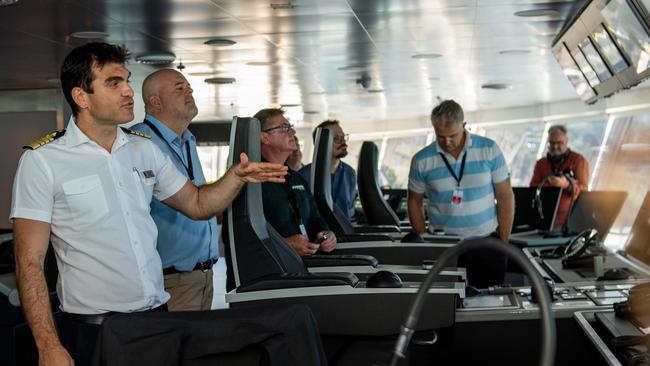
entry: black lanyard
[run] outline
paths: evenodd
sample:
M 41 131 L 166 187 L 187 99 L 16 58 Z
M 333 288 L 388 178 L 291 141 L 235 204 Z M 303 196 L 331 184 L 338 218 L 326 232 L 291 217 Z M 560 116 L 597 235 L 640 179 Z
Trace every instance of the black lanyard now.
M 302 224 L 302 218 L 300 214 L 300 211 L 297 205 L 295 195 L 293 191 L 292 184 L 290 177 L 293 173 L 288 173 L 285 178 L 286 180 L 283 186 L 287 194 L 288 198 L 289 208 L 293 215 L 295 220 L 299 225 Z
M 460 183 L 462 179 L 464 172 L 465 165 L 467 154 L 467 152 L 465 152 L 462 159 L 460 171 L 458 177 L 455 173 L 450 164 L 444 155 L 440 152 L 439 153 L 443 160 L 447 168 L 457 182 L 457 186 L 460 187 Z
M 176 151 L 165 139 L 160 131 L 151 121 L 145 120 L 144 123 L 148 125 L 156 135 L 160 137 L 169 147 L 172 151 L 176 154 L 184 168 L 185 168 L 190 180 L 193 181 L 194 179 L 193 169 L 191 155 L 189 140 L 185 142 L 187 156 L 188 166 L 183 161 L 183 157 L 179 154 Z

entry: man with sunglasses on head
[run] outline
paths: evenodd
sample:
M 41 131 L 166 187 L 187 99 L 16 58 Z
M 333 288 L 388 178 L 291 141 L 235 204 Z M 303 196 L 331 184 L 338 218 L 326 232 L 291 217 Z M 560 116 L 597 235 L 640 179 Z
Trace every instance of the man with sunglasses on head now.
M 348 154 L 347 147 L 348 135 L 344 133 L 338 120 L 326 120 L 318 125 L 313 131 L 312 136 L 315 143 L 316 134 L 317 128 L 325 128 L 331 131 L 333 135 L 332 157 L 331 164 L 331 181 L 332 197 L 333 201 L 346 216 L 348 219 L 352 219 L 355 213 L 354 203 L 356 196 L 356 174 L 353 168 L 341 160 Z M 301 169 L 299 173 L 308 184 L 310 184 L 312 163 L 310 163 Z
M 530 182 L 530 187 L 545 186 L 558 187 L 562 189 L 562 193 L 557 210 L 554 224 L 557 229 L 564 228 L 572 205 L 582 191 L 588 190 L 589 172 L 589 165 L 586 159 L 580 154 L 568 148 L 568 140 L 567 129 L 562 125 L 552 125 L 548 131 L 548 151 L 546 156 L 538 160 L 535 165 L 533 175 Z
M 336 248 L 336 236 L 331 232 L 319 213 L 313 196 L 307 184 L 300 175 L 292 170 L 288 170 L 285 183 L 278 183 L 268 182 L 262 184 L 262 189 L 264 212 L 267 220 L 271 225 L 300 256 L 307 256 L 315 254 L 319 250 L 325 252 L 330 252 Z M 281 164 L 285 163 L 289 155 L 296 149 L 295 130 L 285 117 L 282 109 L 271 108 L 261 110 L 253 117 L 260 121 L 261 127 L 261 153 L 263 161 Z

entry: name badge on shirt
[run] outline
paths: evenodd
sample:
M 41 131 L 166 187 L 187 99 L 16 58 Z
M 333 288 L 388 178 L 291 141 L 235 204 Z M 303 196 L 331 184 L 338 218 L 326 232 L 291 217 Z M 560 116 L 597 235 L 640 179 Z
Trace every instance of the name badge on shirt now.
M 452 202 L 451 202 L 453 206 L 458 206 L 462 203 L 463 197 L 463 191 L 459 188 L 455 188 L 452 195 Z
M 143 171 L 142 174 L 144 178 L 153 178 L 155 175 L 153 171 L 151 170 L 145 170 L 147 171 Z

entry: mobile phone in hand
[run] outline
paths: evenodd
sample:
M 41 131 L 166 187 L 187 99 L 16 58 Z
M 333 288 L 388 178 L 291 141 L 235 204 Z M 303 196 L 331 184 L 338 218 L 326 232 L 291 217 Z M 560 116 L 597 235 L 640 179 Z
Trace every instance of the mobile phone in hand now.
M 325 234 L 319 238 L 315 241 L 315 244 L 321 244 L 328 239 L 328 236 L 329 235 Z

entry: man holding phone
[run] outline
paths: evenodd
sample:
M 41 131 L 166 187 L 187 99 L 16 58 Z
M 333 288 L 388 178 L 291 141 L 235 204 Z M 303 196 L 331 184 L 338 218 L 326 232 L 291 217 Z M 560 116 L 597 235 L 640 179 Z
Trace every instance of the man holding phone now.
M 314 255 L 317 251 L 330 252 L 336 248 L 336 236 L 331 232 L 319 213 L 314 199 L 303 178 L 296 172 L 289 170 L 284 183 L 272 184 L 262 184 L 262 191 L 264 211 L 267 220 L 300 256 Z M 293 127 L 284 116 L 284 110 L 271 108 L 260 110 L 254 117 L 261 123 L 261 153 L 263 161 L 283 164 L 293 151 L 298 148 Z
M 572 206 L 579 196 L 580 192 L 588 190 L 589 174 L 589 165 L 587 160 L 580 154 L 571 150 L 568 146 L 568 136 L 566 127 L 562 125 L 552 125 L 548 131 L 548 150 L 547 155 L 536 162 L 533 175 L 530 182 L 530 187 L 545 186 L 558 187 L 562 188 L 562 194 L 559 205 L 557 209 L 555 223 L 555 228 L 563 228 L 566 222 Z

